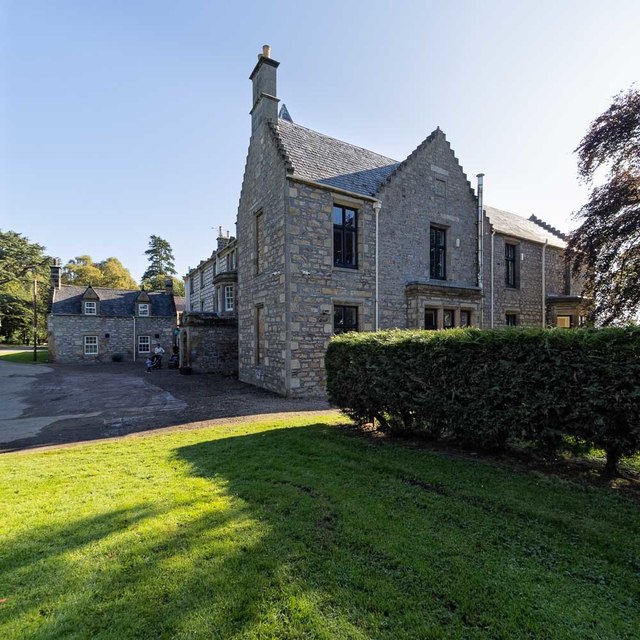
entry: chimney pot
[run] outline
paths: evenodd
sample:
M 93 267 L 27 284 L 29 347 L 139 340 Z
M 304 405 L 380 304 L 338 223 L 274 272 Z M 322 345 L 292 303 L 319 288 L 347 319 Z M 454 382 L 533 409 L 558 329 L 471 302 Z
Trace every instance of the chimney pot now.
M 262 55 L 266 58 L 270 58 L 271 49 L 270 45 L 263 45 L 263 50 Z

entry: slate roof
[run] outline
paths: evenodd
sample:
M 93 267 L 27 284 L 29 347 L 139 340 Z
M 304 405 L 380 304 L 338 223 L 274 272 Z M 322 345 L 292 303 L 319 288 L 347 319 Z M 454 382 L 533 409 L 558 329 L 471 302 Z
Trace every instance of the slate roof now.
M 293 176 L 368 196 L 373 196 L 380 186 L 399 164 L 397 161 L 373 152 L 324 135 L 284 119 L 279 118 L 273 130 L 279 141 Z
M 548 245 L 560 248 L 565 248 L 566 244 L 563 240 L 556 235 L 547 231 L 541 226 L 516 214 L 485 205 L 484 210 L 496 232 L 510 236 L 543 244 L 547 239 Z
M 141 291 L 137 290 L 119 290 L 96 287 L 92 287 L 99 298 L 99 316 L 131 316 L 135 314 L 135 303 Z M 87 286 L 62 285 L 53 290 L 53 297 L 51 305 L 51 314 L 82 314 L 82 298 Z M 176 313 L 173 296 L 163 291 L 148 291 L 151 307 L 150 316 L 176 317 Z

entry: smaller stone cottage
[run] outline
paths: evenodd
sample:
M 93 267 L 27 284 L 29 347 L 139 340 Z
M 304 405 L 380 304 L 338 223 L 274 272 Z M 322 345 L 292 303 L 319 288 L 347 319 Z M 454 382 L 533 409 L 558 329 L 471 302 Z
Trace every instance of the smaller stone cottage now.
M 114 356 L 131 361 L 145 358 L 152 352 L 156 343 L 160 343 L 169 355 L 175 342 L 176 310 L 173 293 L 172 282 L 168 279 L 165 291 L 121 290 L 87 286 L 65 285 L 61 283 L 61 267 L 55 263 L 51 268 L 51 292 L 47 319 L 49 360 L 55 362 L 82 362 L 111 361 Z

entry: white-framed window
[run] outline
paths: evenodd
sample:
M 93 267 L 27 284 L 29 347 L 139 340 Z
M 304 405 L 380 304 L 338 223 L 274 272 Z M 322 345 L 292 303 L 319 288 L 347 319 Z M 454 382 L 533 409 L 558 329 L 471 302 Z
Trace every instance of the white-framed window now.
M 150 336 L 144 336 L 140 335 L 138 338 L 138 353 L 150 353 L 151 349 L 150 350 L 151 340 Z
M 148 317 L 150 309 L 149 308 L 149 304 L 147 303 L 139 303 L 138 306 L 138 315 L 141 316 Z
M 225 311 L 233 311 L 234 307 L 233 290 L 233 285 L 226 285 L 224 288 Z
M 84 314 L 87 315 L 96 315 L 97 313 L 97 303 L 93 301 L 85 301 L 84 304 Z
M 84 336 L 83 342 L 84 352 L 85 355 L 98 355 L 98 336 Z

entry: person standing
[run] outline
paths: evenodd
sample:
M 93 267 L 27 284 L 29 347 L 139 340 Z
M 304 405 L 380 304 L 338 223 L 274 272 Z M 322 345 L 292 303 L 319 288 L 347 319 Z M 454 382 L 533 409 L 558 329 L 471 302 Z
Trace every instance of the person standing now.
M 158 368 L 161 368 L 162 364 L 162 356 L 164 355 L 165 351 L 162 346 L 158 342 L 154 350 L 154 358 L 158 364 Z

